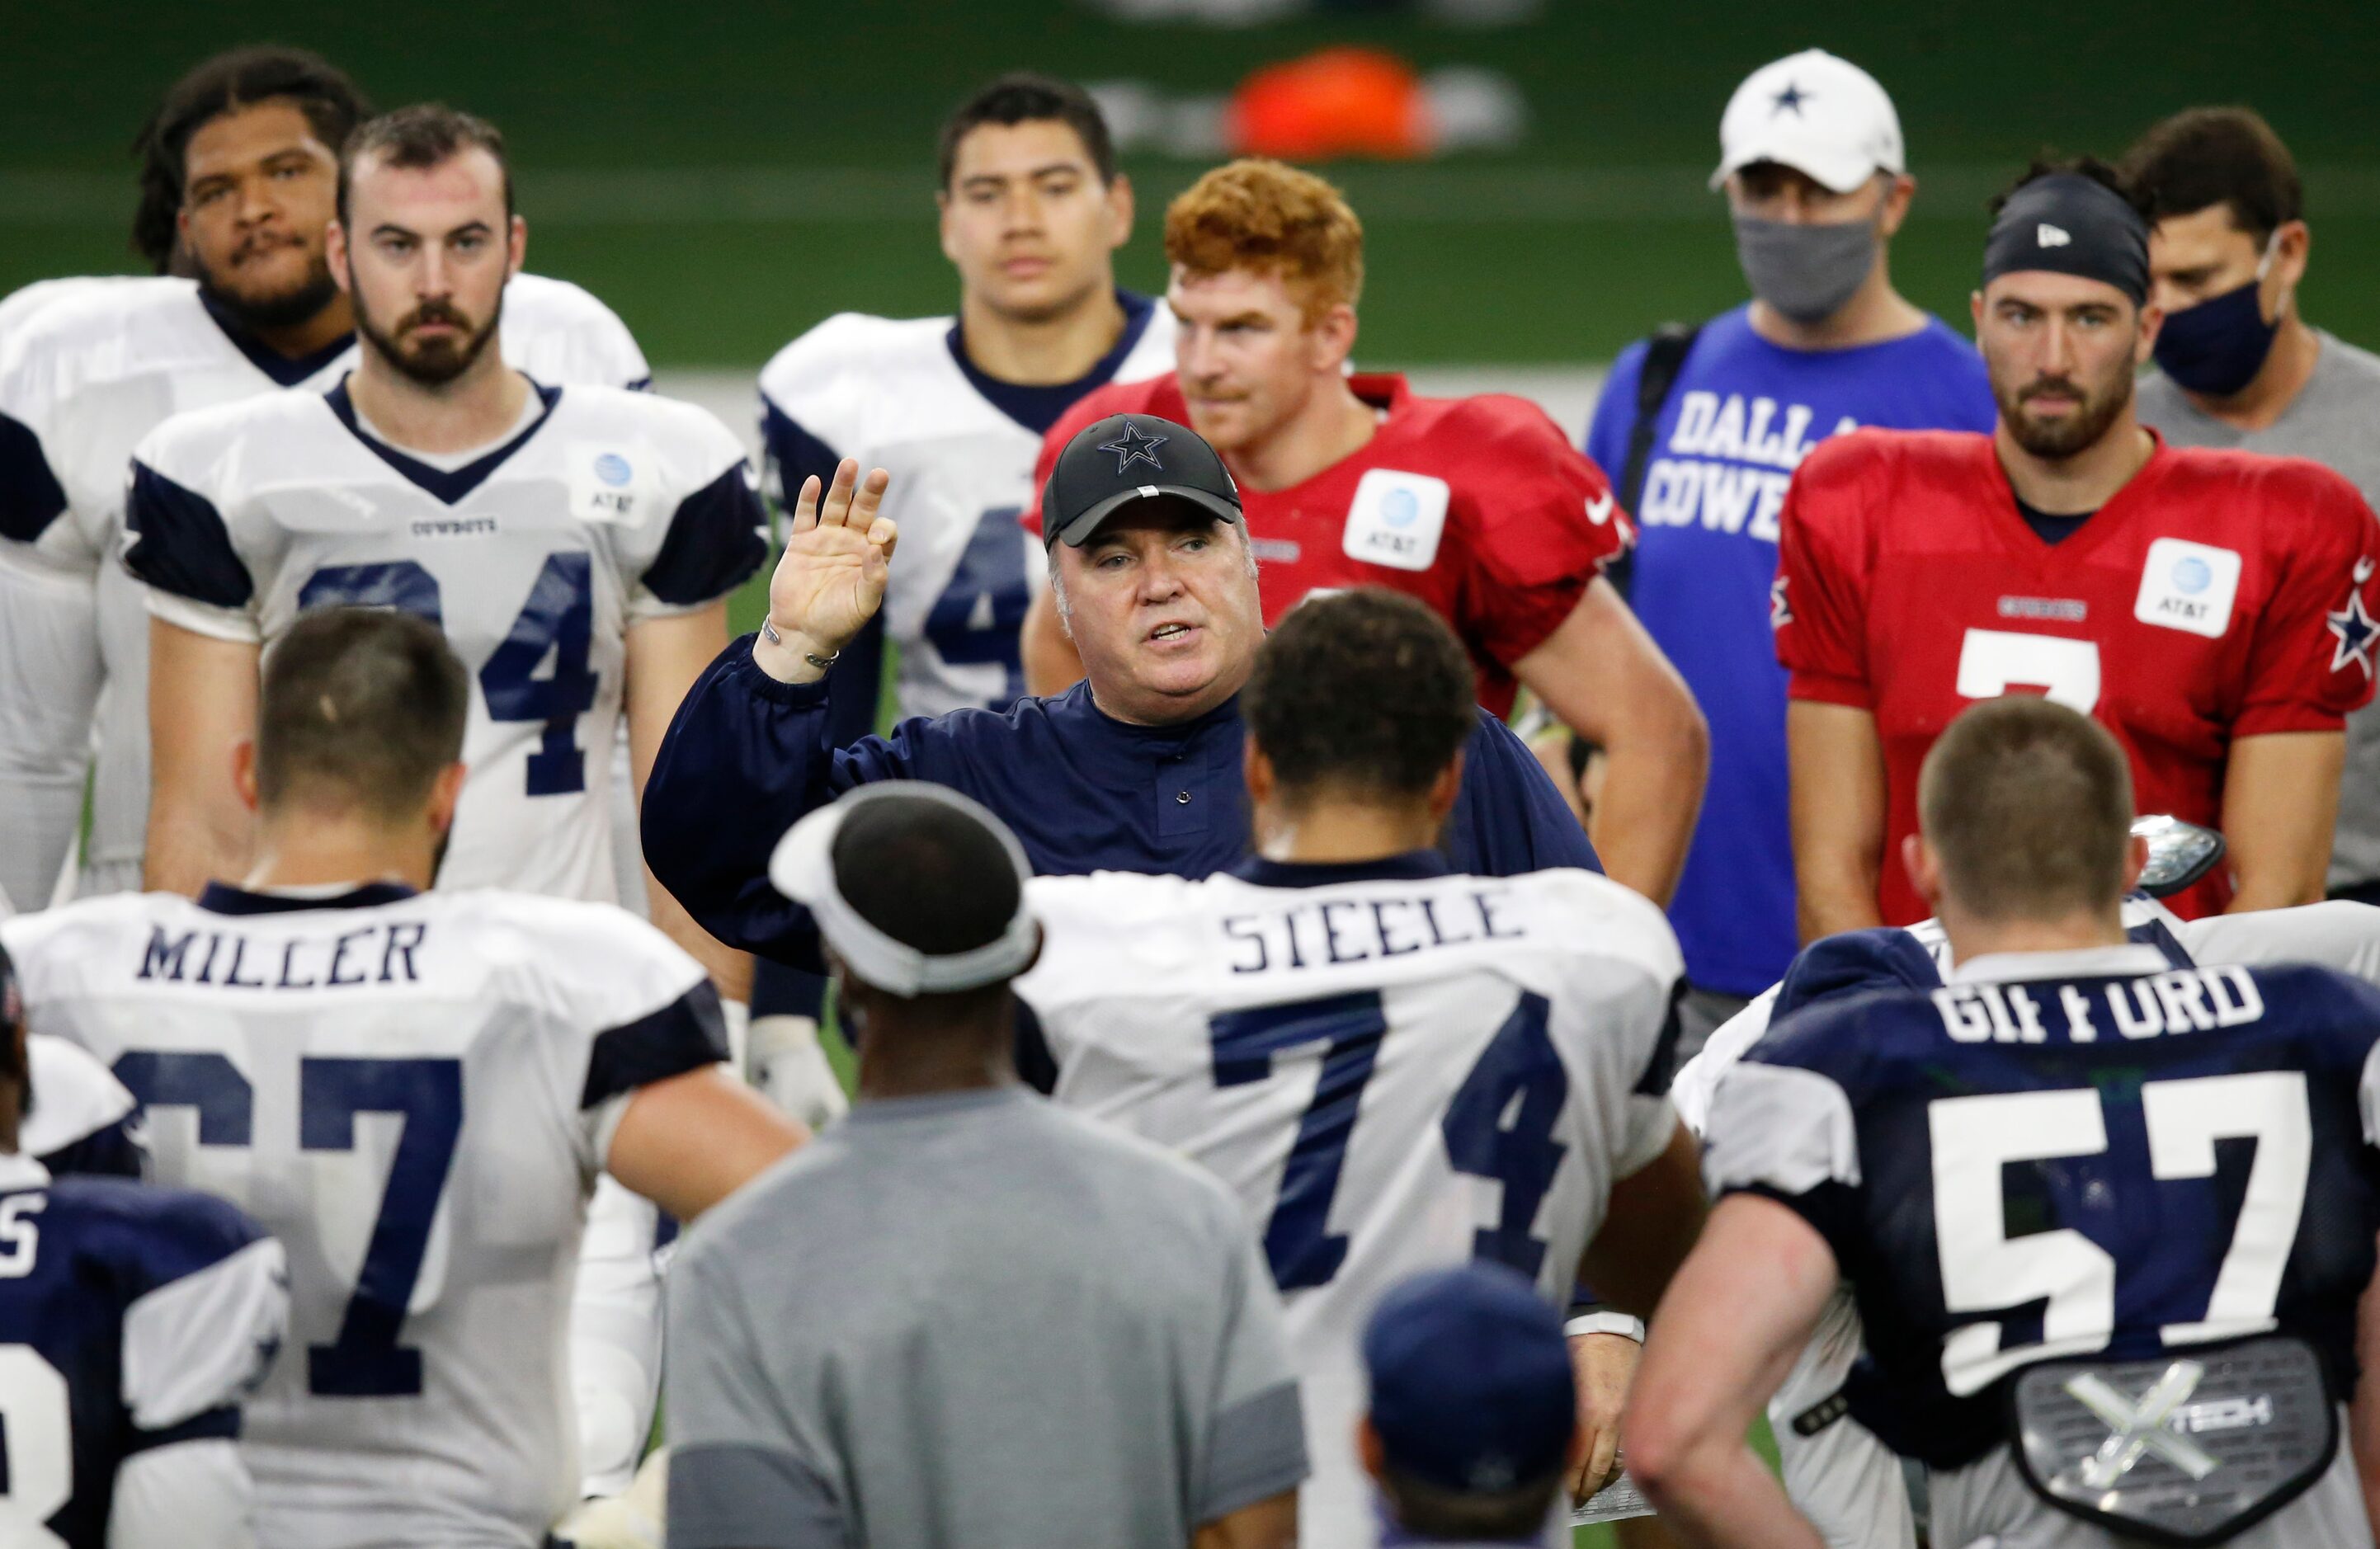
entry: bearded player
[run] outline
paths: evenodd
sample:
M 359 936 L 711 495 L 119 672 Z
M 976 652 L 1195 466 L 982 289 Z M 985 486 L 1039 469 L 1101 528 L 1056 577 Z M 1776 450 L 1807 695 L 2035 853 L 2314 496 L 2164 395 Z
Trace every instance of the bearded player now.
M 619 726 L 648 760 L 688 683 L 725 639 L 723 598 L 761 559 L 760 510 L 740 442 L 696 406 L 611 387 L 548 384 L 512 367 L 491 345 L 527 241 L 496 131 L 453 110 L 424 106 L 376 118 L 350 137 L 329 250 L 364 336 L 359 358 L 327 391 L 275 393 L 177 417 L 142 441 L 134 460 L 127 567 L 150 586 L 156 781 L 149 862 L 153 887 L 195 894 L 206 881 L 244 875 L 255 821 L 232 780 L 233 749 L 256 734 L 260 659 L 308 611 L 340 603 L 395 608 L 438 623 L 471 668 L 470 775 L 436 879 L 443 889 L 495 886 L 605 903 L 618 902 L 611 783 Z M 648 1431 L 659 1359 L 650 1213 L 607 1185 L 590 1241 L 581 1331 L 612 1354 L 581 1353 L 576 1375 L 623 1398 L 592 1405 L 586 1425 L 595 1489 L 622 1485 Z M 656 888 L 654 915 L 722 974 L 722 951 Z
M 1610 876 L 1659 902 L 1673 889 L 1697 811 L 1707 758 L 1707 731 L 1683 683 L 1598 571 L 1631 542 L 1632 530 L 1602 475 L 1535 405 L 1500 394 L 1440 401 L 1415 396 L 1399 375 L 1346 375 L 1363 280 L 1362 226 L 1339 192 L 1323 180 L 1276 163 L 1246 159 L 1208 173 L 1168 209 L 1165 239 L 1177 340 L 1174 373 L 1085 397 L 1044 438 L 1042 475 L 1075 432 L 1110 414 L 1150 413 L 1194 428 L 1220 452 L 1238 486 L 1257 554 L 1268 624 L 1312 592 L 1378 584 L 1419 597 L 1453 625 L 1474 662 L 1480 704 L 1503 716 L 1524 685 L 1561 720 L 1609 754 L 1592 835 Z M 1079 676 L 1057 599 L 1042 589 L 1025 627 L 1028 683 L 1049 694 Z M 1114 448 L 1128 472 L 1136 446 Z
M 2223 831 L 2235 865 L 2171 901 L 2181 916 L 2307 903 L 2322 897 L 2343 758 L 2343 717 L 2371 698 L 2380 633 L 2380 524 L 2350 484 L 2313 462 L 2167 445 L 2135 420 L 2132 376 L 2153 347 L 2161 317 L 2148 301 L 2147 227 L 2104 165 L 2036 166 L 1998 206 L 1973 314 L 2000 415 L 1993 434 L 1862 431 L 1826 442 L 1798 469 L 1784 507 L 1775 619 L 1779 657 L 1791 673 L 1788 725 L 1792 826 L 1803 937 L 1921 919 L 1927 913 L 1896 857 L 1916 825 L 1916 772 L 1935 737 L 1966 704 L 2014 691 L 2042 694 L 2101 720 L 2124 746 L 2143 806 Z
M 1035 502 L 1034 463 L 1044 432 L 1079 398 L 1108 382 L 1138 381 L 1172 368 L 1174 327 L 1171 311 L 1116 284 L 1113 255 L 1131 235 L 1135 200 L 1098 104 L 1078 85 L 1017 73 L 992 81 L 958 106 L 941 128 L 938 197 L 941 247 L 960 280 L 957 316 L 899 320 L 843 312 L 781 349 L 759 378 L 766 484 L 783 504 L 813 475 L 827 488 L 844 455 L 892 474 L 882 511 L 900 524 L 903 563 L 892 572 L 883 606 L 828 681 L 837 745 L 876 731 L 885 642 L 898 647 L 892 694 L 899 717 L 937 716 L 968 706 L 1002 710 L 1025 692 L 1017 634 L 1045 564 L 1042 547 L 1017 527 L 1018 514 Z M 756 964 L 751 1063 L 768 1093 L 813 1124 L 839 1110 L 843 1095 L 814 1049 L 822 980 L 780 964 Z
M 129 455 L 141 438 L 173 414 L 305 385 L 322 392 L 355 364 L 353 310 L 323 256 L 341 143 L 370 110 L 356 85 L 329 63 L 302 50 L 251 47 L 209 58 L 170 89 L 141 139 L 144 210 L 138 237 L 159 276 L 56 287 L 0 341 L 0 725 L 10 732 L 0 760 L 0 883 L 22 908 L 43 904 L 76 837 L 95 710 L 100 732 L 82 892 L 122 890 L 140 886 L 149 803 L 148 626 L 140 587 L 111 562 L 120 549 Z M 594 297 L 565 282 L 523 274 L 507 293 L 500 345 L 507 359 L 545 381 L 642 386 L 650 373 L 625 325 Z M 164 189 L 172 189 L 172 222 L 164 222 Z M 166 276 L 185 264 L 196 280 Z

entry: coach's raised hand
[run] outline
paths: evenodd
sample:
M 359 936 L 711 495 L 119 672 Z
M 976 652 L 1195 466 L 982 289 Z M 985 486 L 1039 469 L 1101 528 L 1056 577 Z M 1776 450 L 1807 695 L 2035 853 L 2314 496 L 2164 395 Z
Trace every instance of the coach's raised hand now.
M 878 612 L 885 592 L 890 561 L 897 543 L 897 524 L 878 514 L 890 479 L 884 468 L 874 469 L 861 481 L 856 460 L 846 458 L 838 466 L 832 485 L 822 490 L 816 476 L 805 479 L 795 504 L 791 534 L 771 582 L 768 621 L 754 647 L 754 661 L 772 678 L 789 684 L 816 681 L 837 652 Z

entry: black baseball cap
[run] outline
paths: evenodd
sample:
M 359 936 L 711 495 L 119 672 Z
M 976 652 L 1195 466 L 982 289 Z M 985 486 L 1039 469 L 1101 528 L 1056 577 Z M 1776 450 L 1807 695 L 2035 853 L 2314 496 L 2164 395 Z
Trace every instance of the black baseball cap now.
M 1217 452 L 1194 430 L 1148 414 L 1122 414 L 1100 419 L 1076 434 L 1062 450 L 1042 491 L 1042 523 L 1045 546 L 1062 540 L 1079 548 L 1117 511 L 1140 499 L 1172 496 L 1204 509 L 1220 521 L 1236 523 L 1245 519 L 1236 488 Z

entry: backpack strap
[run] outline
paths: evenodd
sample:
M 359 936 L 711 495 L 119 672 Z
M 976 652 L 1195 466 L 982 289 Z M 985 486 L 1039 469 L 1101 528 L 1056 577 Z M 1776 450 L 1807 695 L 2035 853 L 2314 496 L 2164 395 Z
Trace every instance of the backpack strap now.
M 1664 323 L 1648 337 L 1637 386 L 1635 414 L 1615 492 L 1621 509 L 1635 519 L 1646 478 L 1659 417 L 1672 393 L 1686 358 L 1699 333 L 1700 325 Z M 1607 569 L 1606 575 L 1626 597 L 1633 574 L 1633 552 Z

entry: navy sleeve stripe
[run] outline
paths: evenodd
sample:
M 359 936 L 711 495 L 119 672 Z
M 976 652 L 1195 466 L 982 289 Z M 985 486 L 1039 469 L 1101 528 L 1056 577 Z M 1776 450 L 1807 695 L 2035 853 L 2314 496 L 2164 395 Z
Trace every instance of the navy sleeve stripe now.
M 126 524 L 135 538 L 125 556 L 126 566 L 141 580 L 164 591 L 200 602 L 225 608 L 245 607 L 255 594 L 251 576 L 233 547 L 223 516 L 210 501 L 136 461 Z
M 806 478 L 815 475 L 825 484 L 831 482 L 841 459 L 840 454 L 786 414 L 764 394 L 762 398 L 761 432 L 773 483 L 772 494 L 782 508 L 790 509 Z
M 627 1092 L 729 1059 L 729 1046 L 717 990 L 704 978 L 673 1002 L 635 1021 L 608 1029 L 596 1036 L 580 1100 L 582 1108 L 590 1108 Z
M 747 478 L 745 464 L 738 462 L 704 488 L 685 498 L 673 516 L 663 542 L 643 575 L 644 586 L 664 603 L 691 607 L 722 597 L 753 575 L 766 558 L 767 546 L 760 535 L 767 516 Z
M 210 1439 L 237 1440 L 241 1430 L 241 1412 L 237 1407 L 227 1406 L 207 1411 L 166 1429 L 150 1432 L 132 1431 L 125 1450 L 128 1457 L 177 1444 Z
M 1664 1096 L 1672 1085 L 1675 1074 L 1677 1047 L 1682 1029 L 1680 1008 L 1687 988 L 1686 981 L 1682 977 L 1672 985 L 1663 1025 L 1649 1060 L 1633 1089 L 1634 1095 L 1657 1098 Z
M 146 1176 L 147 1154 L 136 1133 L 132 1115 L 91 1132 L 37 1159 L 55 1177 L 75 1176 L 116 1177 L 138 1180 Z
M 29 543 L 37 539 L 67 508 L 67 501 L 62 487 L 50 467 L 36 433 L 14 418 L 0 414 L 0 537 Z
M 625 390 L 634 392 L 647 392 L 652 390 L 653 379 L 650 373 L 635 379 L 624 384 Z

